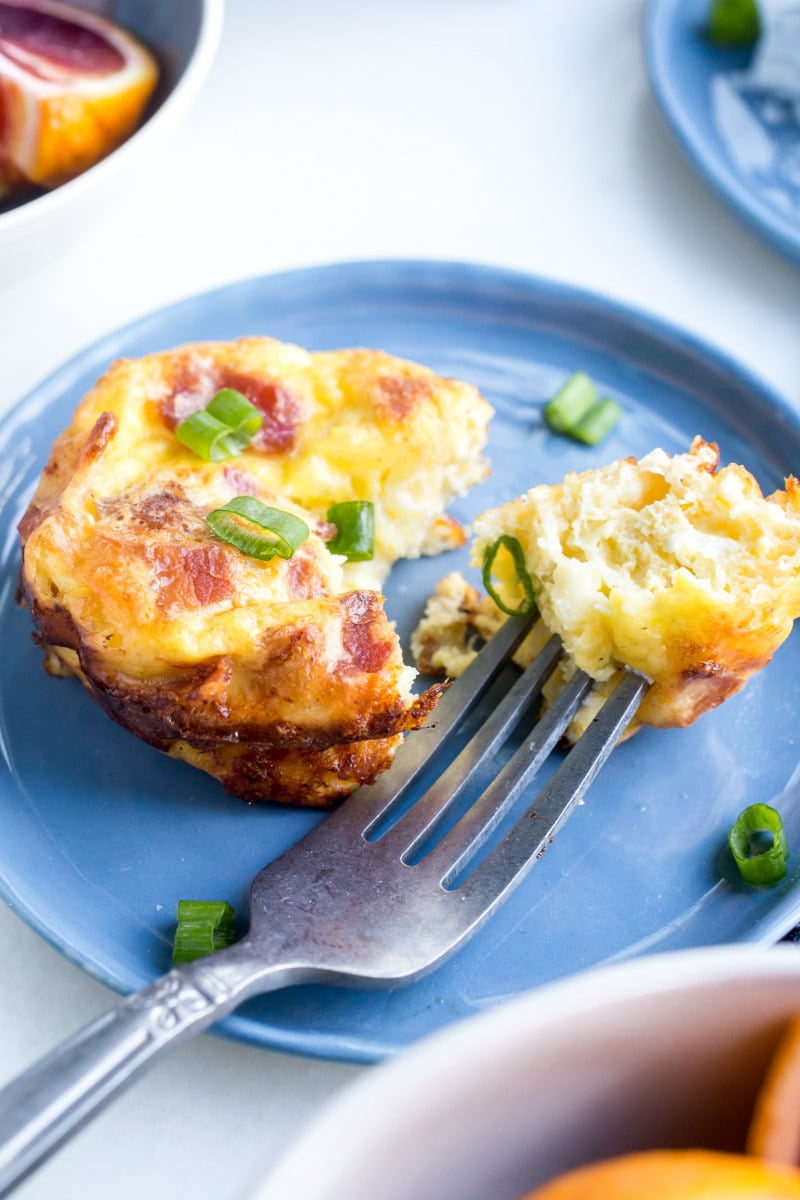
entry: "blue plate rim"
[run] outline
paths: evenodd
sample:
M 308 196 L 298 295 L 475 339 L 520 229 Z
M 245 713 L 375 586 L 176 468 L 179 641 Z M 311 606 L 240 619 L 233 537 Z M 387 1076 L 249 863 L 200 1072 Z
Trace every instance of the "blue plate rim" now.
M 709 147 L 706 139 L 698 133 L 670 69 L 667 47 L 667 35 L 681 0 L 647 0 L 642 23 L 645 64 L 651 88 L 663 117 L 687 157 L 718 198 L 756 234 L 784 256 L 794 261 L 800 261 L 800 231 L 769 206 L 759 202 L 723 158 Z
M 244 276 L 209 289 L 186 295 L 138 316 L 87 343 L 29 389 L 0 416 L 0 437 L 16 416 L 26 419 L 38 410 L 24 411 L 41 396 L 39 407 L 48 407 L 49 392 L 78 375 L 96 360 L 109 362 L 109 350 L 117 341 L 145 331 L 149 325 L 158 326 L 166 315 L 186 313 L 211 301 L 266 282 L 278 286 L 306 279 L 310 284 L 335 272 L 346 288 L 384 274 L 407 286 L 426 275 L 445 276 L 453 283 L 474 288 L 484 281 L 518 291 L 525 290 L 611 315 L 666 342 L 670 342 L 728 374 L 735 375 L 746 388 L 759 394 L 800 434 L 800 412 L 772 383 L 735 355 L 670 318 L 659 315 L 647 307 L 627 302 L 598 289 L 592 289 L 537 273 L 476 260 L 413 258 L 367 258 L 346 260 L 336 260 L 252 276 Z
M 383 276 L 405 286 L 422 286 L 432 278 L 446 282 L 449 288 L 469 292 L 487 284 L 530 297 L 555 300 L 594 310 L 641 331 L 670 348 L 688 352 L 722 373 L 734 377 L 754 394 L 752 398 L 783 419 L 800 439 L 800 414 L 776 389 L 734 356 L 675 323 L 603 293 L 528 272 L 484 263 L 442 259 L 364 259 L 326 263 L 240 279 L 179 299 L 131 321 L 87 344 L 30 390 L 0 418 L 0 450 L 17 425 L 44 409 L 78 376 L 98 361 L 109 362 L 108 350 L 120 341 L 158 326 L 165 317 L 204 306 L 213 300 L 245 289 L 301 283 L 312 285 L 335 272 L 344 287 L 374 283 Z M 339 1033 L 277 1029 L 245 1015 L 233 1014 L 213 1028 L 213 1033 L 262 1048 L 333 1060 L 361 1063 L 374 1062 L 392 1053 L 392 1049 L 350 1041 Z M 74 965 L 99 982 L 124 996 L 146 984 L 156 975 L 139 978 L 102 967 L 69 937 L 59 936 L 44 923 L 7 879 L 0 875 L 0 896 L 30 927 Z M 763 943 L 776 940 L 800 919 L 800 887 L 737 938 L 741 942 Z

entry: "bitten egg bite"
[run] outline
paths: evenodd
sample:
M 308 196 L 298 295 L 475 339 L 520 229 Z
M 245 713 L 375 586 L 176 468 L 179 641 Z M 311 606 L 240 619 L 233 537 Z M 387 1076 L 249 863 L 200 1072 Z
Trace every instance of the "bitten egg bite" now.
M 640 460 L 628 457 L 596 470 L 569 474 L 560 485 L 535 487 L 521 498 L 483 513 L 473 524 L 472 562 L 479 567 L 501 534 L 515 537 L 521 546 L 541 618 L 517 658 L 525 666 L 552 632 L 561 636 L 568 655 L 549 685 L 549 697 L 578 666 L 597 682 L 569 732 L 578 737 L 627 665 L 652 682 L 630 729 L 642 724 L 664 727 L 685 727 L 741 689 L 748 678 L 770 661 L 800 612 L 800 483 L 790 476 L 784 489 L 764 498 L 755 478 L 736 463 L 718 470 L 718 447 L 696 437 L 688 453 L 671 456 L 657 449 Z M 488 637 L 506 618 L 490 598 L 482 598 L 457 575 L 443 579 L 412 642 L 420 667 L 458 674 L 475 654 L 468 641 L 474 629 Z M 511 609 L 521 597 L 511 555 L 501 549 L 494 563 L 496 594 Z
M 491 408 L 475 389 L 378 351 L 350 350 L 313 354 L 267 338 L 198 345 L 115 363 L 77 408 L 70 427 L 58 439 L 19 530 L 23 545 L 21 589 L 51 673 L 77 675 L 110 716 L 157 748 L 217 776 L 232 795 L 319 807 L 330 804 L 388 767 L 403 733 L 424 723 L 439 697 L 440 686 L 412 697 L 413 669 L 404 665 L 396 634 L 384 611 L 380 587 L 393 561 L 464 544 L 464 530 L 443 511 L 448 502 L 487 474 L 483 451 Z M 209 512 L 245 495 L 303 519 L 310 532 L 290 557 L 260 561 L 216 536 L 205 520 Z M 224 462 L 205 462 L 177 440 L 176 426 L 206 405 L 220 388 L 236 388 L 264 418 L 248 449 Z M 325 519 L 331 503 L 367 499 L 375 505 L 375 555 L 368 562 L 348 562 L 327 545 L 337 530 Z

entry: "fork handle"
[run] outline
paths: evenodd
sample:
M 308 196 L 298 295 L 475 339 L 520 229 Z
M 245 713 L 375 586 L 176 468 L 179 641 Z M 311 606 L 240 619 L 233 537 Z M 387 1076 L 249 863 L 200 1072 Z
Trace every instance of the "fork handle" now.
M 295 968 L 257 966 L 250 957 L 246 939 L 232 947 L 174 969 L 140 991 L 128 997 L 50 1052 L 0 1091 L 0 1196 L 6 1196 L 18 1183 L 138 1075 L 158 1055 L 225 1016 L 249 996 L 301 981 Z

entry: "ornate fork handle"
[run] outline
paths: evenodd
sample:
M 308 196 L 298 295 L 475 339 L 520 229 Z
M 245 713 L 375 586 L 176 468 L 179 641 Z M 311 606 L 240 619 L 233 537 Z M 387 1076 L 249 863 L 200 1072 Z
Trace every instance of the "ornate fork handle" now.
M 0 1196 L 4 1196 L 83 1122 L 137 1076 L 154 1057 L 221 1019 L 251 995 L 274 990 L 305 978 L 301 968 L 255 962 L 247 938 L 229 949 L 174 969 L 144 989 L 128 997 L 52 1051 L 0 1091 Z

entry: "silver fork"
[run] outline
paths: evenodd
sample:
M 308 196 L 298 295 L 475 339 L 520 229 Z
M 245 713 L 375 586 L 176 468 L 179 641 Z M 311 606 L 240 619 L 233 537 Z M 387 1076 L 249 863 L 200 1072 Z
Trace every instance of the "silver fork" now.
M 386 830 L 382 829 L 433 755 L 457 731 L 518 648 L 536 617 L 511 617 L 439 703 L 435 727 L 407 737 L 391 770 L 370 786 L 361 788 L 289 851 L 263 869 L 251 884 L 251 926 L 246 936 L 231 947 L 173 969 L 84 1028 L 0 1091 L 0 1197 L 7 1193 L 164 1050 L 207 1028 L 251 996 L 296 984 L 321 983 L 367 987 L 388 987 L 412 982 L 446 959 L 488 919 L 537 860 L 582 797 L 636 710 L 649 683 L 628 671 L 597 717 L 535 797 L 531 806 L 469 875 L 464 870 L 553 750 L 592 684 L 589 677 L 578 671 L 489 785 L 435 844 L 432 838 L 479 772 L 508 738 L 532 704 L 564 651 L 554 636 L 431 787 Z

